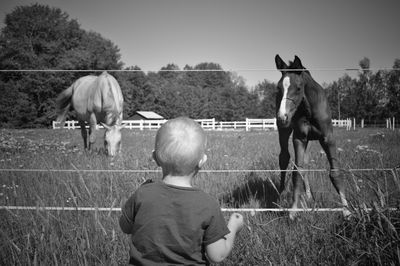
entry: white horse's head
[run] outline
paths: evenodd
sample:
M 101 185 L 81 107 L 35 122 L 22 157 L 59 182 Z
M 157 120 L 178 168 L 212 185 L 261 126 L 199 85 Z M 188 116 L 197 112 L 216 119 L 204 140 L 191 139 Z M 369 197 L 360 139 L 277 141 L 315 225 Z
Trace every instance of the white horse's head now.
M 121 148 L 121 139 L 122 133 L 121 135 L 121 130 L 124 126 L 116 124 L 112 126 L 109 126 L 104 123 L 101 123 L 101 125 L 105 128 L 104 145 L 108 155 L 112 157 L 113 157 L 118 153 L 120 152 Z

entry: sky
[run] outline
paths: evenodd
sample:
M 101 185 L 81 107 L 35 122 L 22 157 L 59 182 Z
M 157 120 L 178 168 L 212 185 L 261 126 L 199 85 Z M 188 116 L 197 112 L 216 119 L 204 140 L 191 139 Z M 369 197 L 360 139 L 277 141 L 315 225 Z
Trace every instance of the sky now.
M 245 79 L 247 85 L 254 86 L 265 79 L 271 82 L 277 82 L 281 75 L 276 69 L 274 58 L 278 53 L 284 61 L 293 60 L 295 55 L 299 56 L 304 66 L 308 68 L 315 80 L 321 83 L 328 83 L 338 79 L 346 73 L 356 75 L 343 69 L 359 67 L 359 61 L 365 57 L 369 58 L 373 69 L 388 68 L 392 67 L 395 59 L 400 57 L 400 0 L 390 0 L 371 1 L 363 0 L 190 0 L 0 0 L 0 28 L 4 28 L 4 17 L 17 6 L 39 3 L 59 8 L 68 14 L 71 19 L 76 19 L 83 29 L 97 32 L 120 48 L 121 58 L 126 67 L 136 65 L 145 71 L 156 71 L 170 63 L 177 64 L 182 70 L 185 65 L 194 66 L 203 62 L 212 62 L 220 64 L 223 69 L 234 71 Z

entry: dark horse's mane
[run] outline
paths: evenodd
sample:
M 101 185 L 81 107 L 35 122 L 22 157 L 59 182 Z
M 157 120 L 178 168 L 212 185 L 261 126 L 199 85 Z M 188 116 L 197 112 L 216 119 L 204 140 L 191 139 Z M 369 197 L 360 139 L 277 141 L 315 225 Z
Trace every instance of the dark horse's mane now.
M 295 73 L 300 75 L 301 74 L 307 74 L 302 77 L 307 81 L 308 81 L 311 86 L 308 86 L 308 88 L 312 88 L 312 92 L 318 101 L 324 101 L 326 97 L 324 91 L 324 90 L 320 84 L 316 81 L 314 79 L 311 74 L 309 70 L 304 67 L 301 63 L 299 64 L 295 64 L 297 63 L 293 61 L 289 61 L 289 65 L 287 68 L 289 73 L 290 72 Z M 306 102 L 305 106 L 307 110 L 308 113 L 310 113 L 310 107 L 308 102 Z M 310 89 L 308 93 L 311 93 Z
M 304 72 L 310 75 L 311 78 L 311 74 L 304 66 L 295 64 L 295 62 L 291 61 L 289 61 L 289 65 L 287 69 L 291 70 L 295 70 L 293 71 L 289 71 L 292 72 Z

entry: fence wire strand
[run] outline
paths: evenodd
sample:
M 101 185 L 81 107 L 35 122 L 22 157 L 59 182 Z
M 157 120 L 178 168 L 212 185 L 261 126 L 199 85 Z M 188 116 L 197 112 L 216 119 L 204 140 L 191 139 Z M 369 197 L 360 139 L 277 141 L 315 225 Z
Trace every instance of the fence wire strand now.
M 85 211 L 108 212 L 120 212 L 122 208 L 114 207 L 85 207 L 81 206 L 73 207 L 49 206 L 0 206 L 0 210 L 20 210 L 43 211 Z M 257 212 L 341 212 L 345 210 L 345 208 L 291 208 L 221 208 L 221 212 L 249 212 L 253 214 Z M 385 208 L 385 210 L 394 211 L 398 211 L 398 208 Z M 373 208 L 363 208 L 363 211 L 369 212 L 373 210 Z
M 15 210 L 48 211 L 85 211 L 108 212 L 117 212 L 121 211 L 121 208 L 107 207 L 86 207 L 78 206 L 74 207 L 56 206 L 0 206 L 0 210 L 6 210 L 10 211 Z M 249 212 L 253 214 L 257 212 L 332 212 L 340 212 L 344 210 L 344 208 L 300 208 L 296 209 L 286 208 L 221 208 L 221 212 Z M 145 170 L 131 169 L 113 170 L 101 169 L 0 169 L 0 172 L 110 172 L 121 173 L 125 172 L 134 173 L 157 173 L 162 172 L 159 170 L 155 170 L 147 169 Z M 201 170 L 200 173 L 228 173 L 251 172 L 265 173 L 278 172 L 283 172 L 281 171 L 290 172 L 296 171 L 303 172 L 326 172 L 330 170 L 326 169 L 308 169 L 288 170 L 266 169 L 262 170 L 240 169 L 233 169 L 229 170 Z M 387 171 L 396 172 L 399 166 L 392 168 L 382 168 L 348 169 L 340 169 L 342 170 L 351 172 L 374 171 Z M 397 211 L 399 208 L 387 208 L 391 211 Z M 373 208 L 365 208 L 365 211 L 369 212 Z
M 276 68 L 238 68 L 234 69 L 172 69 L 157 69 L 159 70 L 151 69 L 101 69 L 103 70 L 95 69 L 0 69 L 0 72 L 105 72 L 103 71 L 112 72 L 265 72 L 278 71 Z M 365 68 L 367 69 L 347 67 L 349 68 L 340 67 L 342 68 L 318 68 L 296 69 L 279 69 L 279 71 L 360 71 L 377 71 L 381 70 L 386 71 L 400 71 L 400 68 L 387 67 L 375 68 Z
M 90 172 L 97 173 L 101 172 L 114 173 L 158 173 L 162 171 L 158 169 L 146 169 L 142 170 L 138 169 L 32 169 L 26 168 L 16 169 L 8 168 L 0 169 L 0 172 Z M 284 170 L 274 169 L 234 169 L 208 170 L 204 169 L 199 171 L 199 173 L 238 173 L 242 172 L 247 173 L 251 172 L 258 173 L 290 172 L 328 172 L 332 170 L 328 169 L 288 169 Z M 363 168 L 359 169 L 338 169 L 347 172 L 358 172 L 379 171 L 384 172 L 388 171 L 392 171 L 398 168 Z

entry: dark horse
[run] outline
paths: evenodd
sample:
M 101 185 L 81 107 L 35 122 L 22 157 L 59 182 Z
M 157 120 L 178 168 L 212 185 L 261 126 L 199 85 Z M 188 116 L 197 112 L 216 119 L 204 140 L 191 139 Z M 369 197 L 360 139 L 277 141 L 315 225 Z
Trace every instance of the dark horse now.
M 276 113 L 279 136 L 279 141 L 281 149 L 279 156 L 279 165 L 281 170 L 286 170 L 288 166 L 290 157 L 288 149 L 288 140 L 293 131 L 293 145 L 295 152 L 295 163 L 294 170 L 301 170 L 304 165 L 304 159 L 307 146 L 309 141 L 314 140 L 318 140 L 326 154 L 330 165 L 330 178 L 337 192 L 339 193 L 342 204 L 344 208 L 343 212 L 344 216 L 349 216 L 348 206 L 344 191 L 343 176 L 340 172 L 338 166 L 338 161 L 336 155 L 336 145 L 333 136 L 333 128 L 331 120 L 331 113 L 324 90 L 311 76 L 310 72 L 304 68 L 299 58 L 295 55 L 295 60 L 287 65 L 282 59 L 276 54 L 275 61 L 277 69 L 281 71 L 282 76 L 277 85 L 278 92 L 276 98 Z M 297 209 L 303 183 L 301 173 L 294 171 L 292 175 L 293 186 L 294 188 L 292 209 Z M 285 179 L 286 171 L 281 171 L 280 192 L 284 191 L 285 185 Z M 296 213 L 291 210 L 290 218 L 294 218 Z M 306 188 L 308 184 L 307 178 L 305 178 Z

